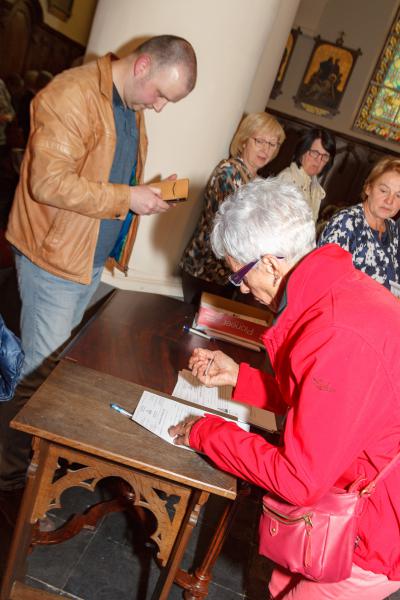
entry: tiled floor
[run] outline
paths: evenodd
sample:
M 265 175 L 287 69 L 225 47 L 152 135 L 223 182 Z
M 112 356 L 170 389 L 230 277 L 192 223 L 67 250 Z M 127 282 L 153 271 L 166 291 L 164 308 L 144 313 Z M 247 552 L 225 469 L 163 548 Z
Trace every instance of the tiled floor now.
M 95 531 L 82 531 L 78 536 L 60 545 L 36 548 L 29 558 L 28 577 L 30 585 L 55 591 L 62 596 L 82 600 L 144 600 L 150 598 L 159 572 L 154 559 L 154 546 L 145 543 L 139 530 L 124 513 L 107 515 Z M 267 598 L 267 584 L 270 568 L 268 561 L 258 556 L 255 543 L 259 501 L 256 494 L 249 498 L 244 501 L 227 542 L 214 569 L 214 577 L 209 593 L 210 600 L 236 600 L 240 599 L 257 600 Z M 213 499 L 206 508 L 193 535 L 184 559 L 184 568 L 190 568 L 201 560 L 205 545 L 211 536 L 214 525 L 223 506 L 224 500 Z M 60 512 L 64 519 L 70 511 L 82 510 L 93 501 L 93 493 L 78 488 L 66 492 L 63 497 L 64 510 L 52 512 L 57 522 L 62 523 Z M 174 585 L 170 595 L 171 600 L 182 598 L 182 590 Z

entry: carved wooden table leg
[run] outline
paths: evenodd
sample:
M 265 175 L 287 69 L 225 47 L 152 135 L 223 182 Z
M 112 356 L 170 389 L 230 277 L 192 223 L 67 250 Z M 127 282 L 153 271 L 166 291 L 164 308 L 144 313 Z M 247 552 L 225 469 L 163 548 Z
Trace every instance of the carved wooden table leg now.
M 185 518 L 185 522 L 181 529 L 167 564 L 160 577 L 152 596 L 152 600 L 167 600 L 171 587 L 176 579 L 178 568 L 182 560 L 184 552 L 194 527 L 196 526 L 200 511 L 202 507 L 208 500 L 209 494 L 205 492 L 194 491 Z
M 25 574 L 26 560 L 31 542 L 32 534 L 35 521 L 32 517 L 34 511 L 35 499 L 39 492 L 49 448 L 49 444 L 45 441 L 34 437 L 33 444 L 34 454 L 28 471 L 26 487 L 22 501 L 11 547 L 7 567 L 3 579 L 0 595 L 1 600 L 9 600 L 14 583 L 19 580 L 23 580 Z
M 218 557 L 229 532 L 238 509 L 243 498 L 249 495 L 251 489 L 246 483 L 242 483 L 235 502 L 228 502 L 219 521 L 218 526 L 208 547 L 206 554 L 200 567 L 195 570 L 193 575 L 181 569 L 178 570 L 175 579 L 175 583 L 184 589 L 184 600 L 196 600 L 206 598 L 208 593 L 209 584 L 212 578 L 212 570 Z

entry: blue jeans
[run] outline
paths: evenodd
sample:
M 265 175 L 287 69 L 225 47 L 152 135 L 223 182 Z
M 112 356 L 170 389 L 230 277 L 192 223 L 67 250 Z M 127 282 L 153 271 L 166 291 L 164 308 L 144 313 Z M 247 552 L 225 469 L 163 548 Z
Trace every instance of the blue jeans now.
M 57 277 L 38 267 L 23 255 L 16 253 L 15 258 L 20 295 L 22 303 L 21 316 L 21 340 L 25 358 L 22 374 L 22 379 L 12 400 L 0 406 L 0 490 L 14 489 L 23 486 L 30 453 L 30 436 L 10 428 L 9 423 L 50 373 L 55 366 L 66 343 L 70 338 L 74 328 L 80 324 L 86 309 L 99 284 L 103 267 L 94 268 L 91 285 L 84 285 Z
M 99 284 L 103 268 L 99 267 L 93 270 L 93 276 L 91 284 L 85 285 L 77 283 L 55 276 L 35 265 L 23 255 L 17 254 L 15 258 L 19 288 L 22 302 L 21 319 L 21 339 L 25 357 L 23 372 L 23 377 L 31 375 L 38 368 L 50 357 L 57 359 L 60 351 L 64 345 L 69 339 L 73 330 L 81 321 L 88 305 Z

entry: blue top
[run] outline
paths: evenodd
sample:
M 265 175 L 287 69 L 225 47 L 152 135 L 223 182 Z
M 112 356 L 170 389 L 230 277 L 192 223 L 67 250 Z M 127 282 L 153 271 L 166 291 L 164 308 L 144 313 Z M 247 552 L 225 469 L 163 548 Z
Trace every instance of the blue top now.
M 116 132 L 116 146 L 111 170 L 109 179 L 109 183 L 124 184 L 131 184 L 135 174 L 137 158 L 138 144 L 138 132 L 136 124 L 136 115 L 135 111 L 125 107 L 115 86 L 113 86 L 113 108 Z M 102 267 L 114 246 L 121 228 L 123 221 L 116 219 L 103 219 L 101 222 L 95 253 L 93 267 Z
M 353 257 L 353 263 L 356 268 L 364 272 L 390 290 L 389 280 L 400 283 L 399 259 L 398 255 L 399 247 L 399 231 L 395 222 L 391 219 L 385 220 L 386 232 L 379 237 L 379 232 L 371 228 L 365 218 L 363 206 L 361 203 L 354 206 L 341 210 L 333 216 L 324 229 L 317 245 L 322 246 L 328 243 L 335 243 L 351 253 Z

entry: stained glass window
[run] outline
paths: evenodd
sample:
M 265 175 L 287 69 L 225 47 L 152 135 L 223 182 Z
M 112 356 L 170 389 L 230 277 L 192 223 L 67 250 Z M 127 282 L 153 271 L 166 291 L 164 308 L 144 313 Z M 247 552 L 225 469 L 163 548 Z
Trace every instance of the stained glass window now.
M 392 141 L 400 142 L 400 10 L 396 17 L 375 71 L 354 124 L 354 128 L 359 129 Z

